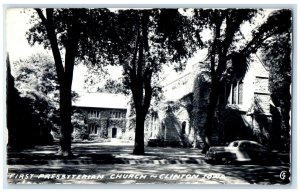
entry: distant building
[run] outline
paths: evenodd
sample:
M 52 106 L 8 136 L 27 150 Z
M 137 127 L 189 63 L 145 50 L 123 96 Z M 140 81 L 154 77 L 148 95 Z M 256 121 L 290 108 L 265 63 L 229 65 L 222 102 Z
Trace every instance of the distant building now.
M 85 124 L 87 128 L 85 130 L 89 136 L 93 137 L 93 139 L 98 138 L 120 138 L 124 135 L 126 124 L 127 102 L 126 97 L 120 94 L 98 93 L 79 93 L 79 98 L 72 104 L 84 117 Z

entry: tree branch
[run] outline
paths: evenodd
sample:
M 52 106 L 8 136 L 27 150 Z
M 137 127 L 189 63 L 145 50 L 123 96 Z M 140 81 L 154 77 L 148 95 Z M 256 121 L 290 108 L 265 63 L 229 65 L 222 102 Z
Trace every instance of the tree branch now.
M 46 12 L 47 20 L 40 9 L 34 9 L 36 10 L 44 25 L 46 29 L 48 38 L 50 42 L 53 55 L 54 59 L 59 82 L 62 83 L 63 81 L 64 74 L 64 70 L 62 61 L 58 45 L 53 23 L 53 9 L 46 9 Z
M 264 37 L 258 36 L 252 39 L 252 41 L 250 41 L 247 45 L 241 52 L 242 53 L 246 55 L 248 55 L 256 51 L 259 46 L 261 46 L 262 43 L 267 39 L 273 35 L 275 34 L 272 33 L 270 33 Z
M 41 9 L 39 8 L 37 8 L 35 9 L 39 16 L 42 21 L 43 24 L 46 25 L 47 25 L 47 20 L 44 15 Z
M 140 38 L 139 29 L 137 29 L 137 35 L 136 39 L 134 52 L 133 54 L 133 58 L 131 62 L 131 68 L 128 69 L 129 73 L 131 78 L 129 78 L 133 81 L 135 81 L 136 77 L 136 60 L 139 46 Z M 127 72 L 127 69 L 126 70 Z
M 68 30 L 67 28 L 68 37 L 67 42 L 65 46 L 66 51 L 65 56 L 65 75 L 67 79 L 67 81 L 70 87 L 71 87 L 73 77 L 73 73 L 74 65 L 78 50 L 78 45 L 80 37 L 80 32 L 81 32 L 80 28 L 80 24 L 78 23 L 78 19 L 80 18 L 75 18 L 72 20 L 72 24 Z

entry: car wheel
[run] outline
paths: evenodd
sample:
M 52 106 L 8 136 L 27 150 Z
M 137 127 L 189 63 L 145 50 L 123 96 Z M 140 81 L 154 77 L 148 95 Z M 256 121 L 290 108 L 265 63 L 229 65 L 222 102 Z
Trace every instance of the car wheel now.
M 219 161 L 220 164 L 226 164 L 227 160 L 227 158 L 225 157 L 220 157 L 218 161 Z
M 231 160 L 230 159 L 226 159 L 226 163 L 224 164 L 230 164 L 231 162 Z

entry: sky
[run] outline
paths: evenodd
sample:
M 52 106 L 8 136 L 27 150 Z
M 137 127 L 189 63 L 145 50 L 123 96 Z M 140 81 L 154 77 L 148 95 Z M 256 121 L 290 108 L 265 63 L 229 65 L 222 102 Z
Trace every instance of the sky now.
M 6 14 L 6 37 L 7 35 L 6 42 L 7 50 L 9 54 L 11 62 L 18 60 L 20 58 L 25 58 L 34 53 L 40 52 L 52 54 L 51 53 L 50 51 L 45 51 L 45 49 L 40 45 L 36 45 L 32 47 L 29 45 L 25 37 L 26 32 L 30 27 L 31 25 L 29 23 L 30 17 L 30 13 L 28 10 L 15 8 L 10 8 L 12 9 L 7 9 Z

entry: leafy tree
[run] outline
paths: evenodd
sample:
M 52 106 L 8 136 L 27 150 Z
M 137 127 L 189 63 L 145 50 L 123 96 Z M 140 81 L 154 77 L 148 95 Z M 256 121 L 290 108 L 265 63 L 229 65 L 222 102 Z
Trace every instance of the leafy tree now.
M 17 89 L 18 89 L 23 100 L 27 102 L 27 104 L 32 111 L 31 115 L 36 117 L 36 119 L 39 123 L 41 130 L 47 130 L 48 134 L 51 131 L 58 132 L 59 119 L 58 112 L 58 105 L 59 101 L 58 94 L 58 85 L 56 73 L 53 67 L 53 60 L 48 56 L 40 54 L 36 54 L 26 59 L 21 59 L 14 63 L 15 79 L 15 85 Z
M 108 79 L 103 87 L 98 87 L 97 92 L 105 92 L 115 94 L 125 93 L 127 91 L 123 89 L 125 88 L 124 87 L 122 82 L 119 78 L 119 80 Z
M 59 86 L 59 105 L 61 124 L 61 132 L 60 149 L 59 153 L 65 156 L 71 156 L 71 135 L 73 131 L 73 127 L 71 121 L 72 104 L 71 103 L 71 88 L 73 76 L 73 71 L 75 63 L 81 61 L 87 64 L 90 63 L 94 64 L 101 60 L 101 54 L 105 55 L 108 51 L 109 47 L 104 47 L 108 41 L 105 34 L 109 34 L 109 30 L 106 28 L 110 26 L 109 10 L 105 9 L 58 9 L 48 8 L 44 10 L 40 9 L 35 9 L 38 16 L 33 15 L 33 21 L 34 25 L 27 34 L 28 42 L 32 45 L 36 43 L 43 44 L 45 48 L 51 49 L 53 55 Z M 93 42 L 93 37 L 97 37 L 97 41 Z M 62 51 L 64 54 L 64 58 L 62 58 Z M 98 26 L 100 28 L 95 28 L 94 26 Z
M 129 94 L 127 90 L 125 88 L 123 82 L 123 78 L 117 74 L 113 76 L 110 72 L 114 73 L 115 69 L 115 67 L 108 69 L 107 68 L 97 69 L 97 67 L 90 67 L 87 69 L 87 73 L 85 76 L 84 84 L 84 88 L 89 92 L 100 92 L 105 93 L 120 94 L 124 94 L 128 95 Z
M 249 59 L 251 54 L 256 52 L 258 48 L 264 46 L 267 39 L 276 34 L 281 34 L 290 28 L 291 24 L 290 20 L 291 16 L 291 12 L 288 10 L 279 10 L 270 15 L 268 19 L 255 30 L 253 31 L 251 40 L 243 44 L 246 46 L 239 46 L 243 40 L 244 41 L 240 31 L 241 25 L 247 22 L 253 23 L 255 17 L 258 12 L 257 10 L 249 9 L 194 9 L 194 20 L 196 27 L 196 32 L 195 37 L 199 37 L 198 33 L 207 28 L 212 31 L 213 37 L 208 42 L 210 46 L 209 49 L 208 58 L 210 63 L 211 79 L 211 87 L 206 124 L 204 127 L 206 135 L 202 136 L 205 144 L 204 153 L 210 145 L 213 126 L 213 121 L 217 108 L 221 112 L 227 102 L 223 101 L 219 101 L 221 95 L 224 91 L 223 88 L 226 81 L 230 81 L 234 78 L 243 78 L 247 72 L 248 66 L 247 60 Z M 198 38 L 200 44 L 202 42 L 201 38 Z
M 9 58 L 7 58 L 7 125 L 9 137 L 8 140 L 8 145 L 12 147 L 18 147 L 22 148 L 38 144 L 47 144 L 51 143 L 53 139 L 50 133 L 50 129 L 56 130 L 56 108 L 45 93 L 53 88 L 53 87 L 46 84 L 37 84 L 39 81 L 53 77 L 51 72 L 49 73 L 45 73 L 47 64 L 46 60 L 35 60 L 39 57 L 33 57 L 28 60 L 24 60 L 16 62 L 14 70 L 16 75 L 14 79 L 11 73 Z M 36 63 L 42 64 L 37 69 Z
M 262 47 L 263 60 L 268 66 L 270 70 L 270 84 L 269 86 L 271 94 L 271 98 L 275 106 L 279 113 L 279 120 L 279 125 L 280 129 L 278 133 L 275 133 L 280 137 L 274 137 L 275 145 L 279 145 L 276 147 L 286 150 L 290 150 L 290 127 L 289 120 L 290 122 L 291 100 L 291 90 L 290 92 L 291 84 L 291 31 L 286 31 L 288 32 L 273 36 L 266 42 L 266 46 Z M 279 139 L 280 143 L 277 143 Z M 276 130 L 275 128 L 272 129 Z
M 161 70 L 163 65 L 167 65 L 176 62 L 175 68 L 178 70 L 183 69 L 185 60 L 192 55 L 195 50 L 192 43 L 194 40 L 190 34 L 192 29 L 190 25 L 190 21 L 176 9 L 147 9 L 143 10 L 120 10 L 116 15 L 116 19 L 114 24 L 115 28 L 112 32 L 112 58 L 118 58 L 113 62 L 117 62 L 123 67 L 124 79 L 124 86 L 131 91 L 134 103 L 136 118 L 135 139 L 134 154 L 144 154 L 144 122 L 150 106 L 152 97 L 157 94 L 159 87 L 154 83 L 159 79 L 158 74 Z
M 57 98 L 59 96 L 55 93 L 58 89 L 58 82 L 56 72 L 52 67 L 54 62 L 51 57 L 38 53 L 24 59 L 21 59 L 13 63 L 13 67 L 16 80 L 16 86 L 24 93 L 32 92 L 35 90 L 42 93 L 46 95 L 53 95 L 53 98 Z M 59 99 L 55 99 L 56 103 Z

